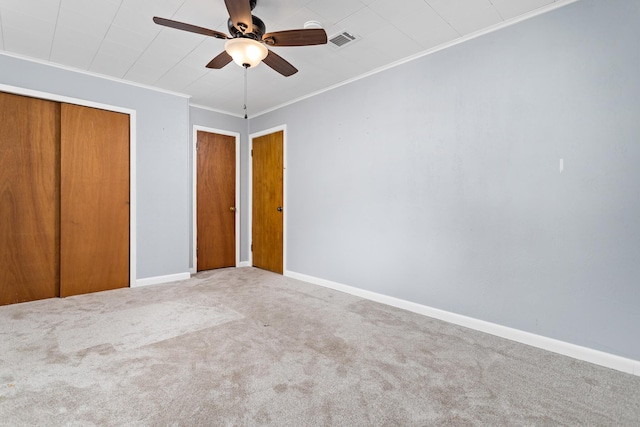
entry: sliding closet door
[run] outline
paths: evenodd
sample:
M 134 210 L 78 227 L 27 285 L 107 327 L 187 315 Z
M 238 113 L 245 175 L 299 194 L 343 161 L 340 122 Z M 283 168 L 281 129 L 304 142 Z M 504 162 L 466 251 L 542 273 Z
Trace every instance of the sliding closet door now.
M 67 296 L 125 287 L 129 286 L 129 115 L 75 105 L 61 104 L 61 225 L 60 258 L 60 296 Z
M 59 235 L 58 229 L 59 217 L 59 159 L 58 152 L 60 107 L 57 103 L 0 92 L 0 305 L 54 297 L 58 295 Z

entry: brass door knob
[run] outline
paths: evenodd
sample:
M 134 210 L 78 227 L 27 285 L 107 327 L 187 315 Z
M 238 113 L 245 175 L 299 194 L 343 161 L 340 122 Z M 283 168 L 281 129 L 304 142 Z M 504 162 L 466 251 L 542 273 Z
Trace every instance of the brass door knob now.
M 230 207 L 230 211 L 232 212 L 236 212 L 236 207 Z
M 278 212 L 282 212 L 283 210 L 284 209 L 280 206 L 276 208 L 278 209 L 277 210 Z

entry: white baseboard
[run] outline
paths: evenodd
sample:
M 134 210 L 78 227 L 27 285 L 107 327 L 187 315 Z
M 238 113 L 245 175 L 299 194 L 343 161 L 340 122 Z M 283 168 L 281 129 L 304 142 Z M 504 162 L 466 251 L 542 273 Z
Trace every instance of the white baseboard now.
M 334 282 L 290 271 L 285 271 L 284 275 L 299 280 L 350 294 L 366 299 L 406 310 L 486 333 L 584 361 L 634 375 L 640 376 L 640 361 L 630 359 L 604 352 L 554 339 L 489 322 L 457 314 L 377 293 Z
M 140 287 L 158 284 L 170 282 L 180 281 L 190 279 L 191 275 L 188 271 L 183 273 L 174 274 L 170 275 L 152 277 L 141 279 L 137 279 L 135 283 L 131 285 L 132 288 L 136 287 Z

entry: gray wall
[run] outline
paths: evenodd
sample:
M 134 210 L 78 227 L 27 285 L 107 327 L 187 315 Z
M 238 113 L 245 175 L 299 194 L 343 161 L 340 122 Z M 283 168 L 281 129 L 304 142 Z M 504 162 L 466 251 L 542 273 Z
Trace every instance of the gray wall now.
M 248 212 L 246 208 L 248 206 L 247 175 L 248 171 L 247 164 L 248 159 L 247 128 L 247 121 L 243 118 L 237 117 L 215 112 L 201 108 L 190 106 L 190 125 L 191 131 L 190 150 L 193 150 L 193 126 L 197 125 L 230 132 L 236 132 L 240 134 L 240 202 L 238 207 L 239 211 L 240 225 L 240 240 L 241 244 L 240 253 L 240 261 L 247 261 L 249 258 L 249 240 L 247 236 Z M 193 221 L 190 221 L 189 228 L 189 259 L 193 261 Z M 190 215 L 193 215 L 193 186 L 190 187 L 189 199 L 190 203 L 189 208 Z M 190 174 L 193 174 L 193 159 L 190 155 L 189 162 Z M 189 267 L 193 267 L 191 261 Z
M 187 98 L 151 90 L 7 56 L 0 55 L 0 83 L 75 98 L 137 110 L 137 278 L 146 278 L 187 272 L 189 259 L 189 199 L 190 179 L 188 163 L 190 157 L 189 144 L 189 110 Z
M 286 123 L 288 127 L 288 270 L 333 281 L 639 360 L 640 290 L 640 185 L 640 3 L 636 0 L 597 1 L 584 0 L 250 120 L 253 132 Z M 559 159 L 564 158 L 565 170 L 559 173 Z

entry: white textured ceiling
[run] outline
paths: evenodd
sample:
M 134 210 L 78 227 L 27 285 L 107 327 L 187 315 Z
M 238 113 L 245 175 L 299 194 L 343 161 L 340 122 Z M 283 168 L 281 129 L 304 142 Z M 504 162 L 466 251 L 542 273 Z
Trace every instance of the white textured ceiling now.
M 225 41 L 155 25 L 152 16 L 172 19 L 228 33 L 226 25 L 228 16 L 223 0 L 0 0 L 0 50 L 15 54 L 189 95 L 192 103 L 239 115 L 243 112 L 243 69 L 232 63 L 221 70 L 210 70 L 204 66 L 223 49 Z M 263 64 L 249 71 L 249 111 L 255 113 L 270 109 L 393 63 L 533 12 L 552 8 L 569 0 L 259 0 L 253 13 L 264 21 L 269 31 L 303 28 L 305 21 L 320 21 L 330 37 L 342 30 L 361 36 L 360 40 L 337 50 L 329 46 L 271 48 L 299 69 L 297 74 L 285 78 Z

